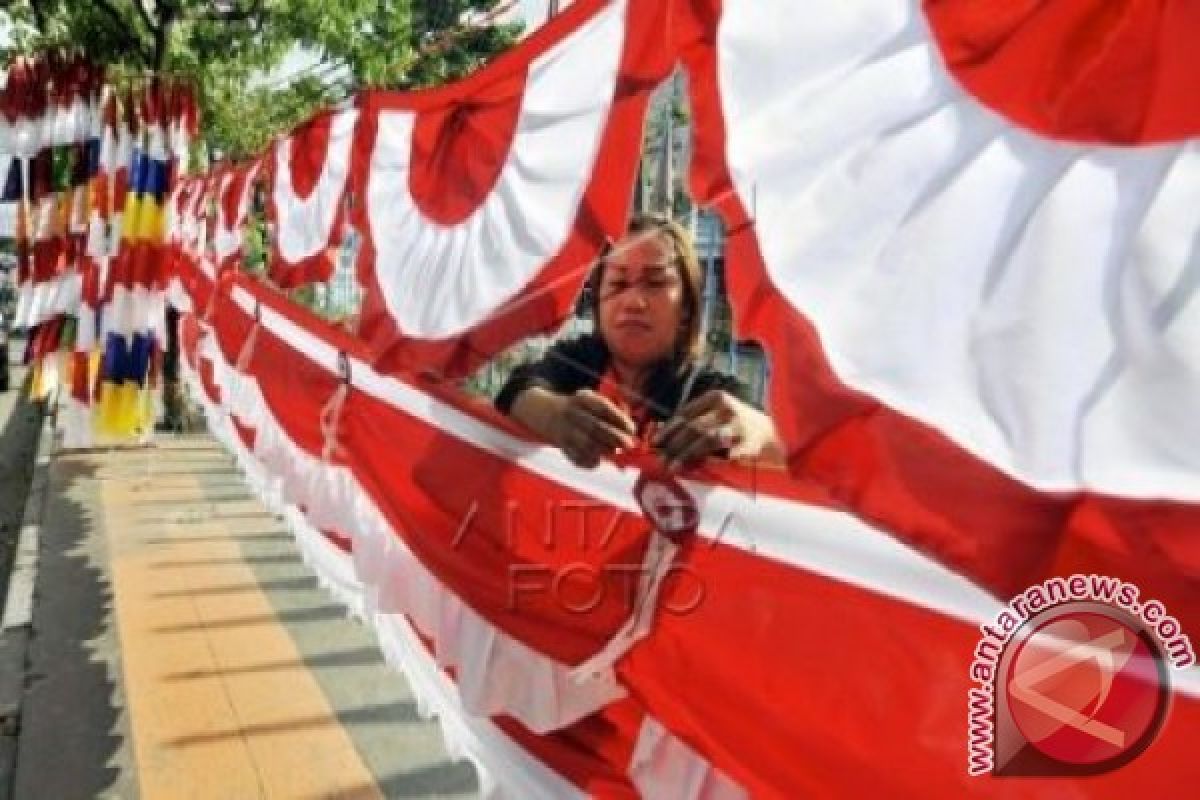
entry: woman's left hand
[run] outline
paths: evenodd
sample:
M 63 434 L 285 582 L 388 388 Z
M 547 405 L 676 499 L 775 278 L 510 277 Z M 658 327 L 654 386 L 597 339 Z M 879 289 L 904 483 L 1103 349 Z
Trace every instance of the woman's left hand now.
M 692 464 L 710 455 L 725 454 L 731 459 L 749 459 L 767 456 L 773 461 L 779 448 L 778 439 L 771 421 L 766 415 L 728 393 L 720 390 L 710 390 L 683 405 L 654 438 L 653 445 L 661 454 L 669 469 Z

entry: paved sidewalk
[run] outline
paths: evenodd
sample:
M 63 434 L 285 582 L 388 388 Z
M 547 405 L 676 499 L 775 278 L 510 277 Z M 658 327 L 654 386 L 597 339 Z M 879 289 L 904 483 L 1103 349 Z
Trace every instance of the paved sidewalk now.
M 22 703 L 15 795 L 22 800 L 46 798 L 474 797 L 478 790 L 471 766 L 448 761 L 436 723 L 420 720 L 405 679 L 384 664 L 370 633 L 318 587 L 284 527 L 245 490 L 229 456 L 205 435 L 165 438 L 155 448 L 55 454 L 49 470 L 27 689 Z

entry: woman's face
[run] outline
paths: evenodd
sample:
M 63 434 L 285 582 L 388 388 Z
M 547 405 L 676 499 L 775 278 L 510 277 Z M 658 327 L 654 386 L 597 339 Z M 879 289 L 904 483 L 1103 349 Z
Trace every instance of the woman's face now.
M 626 366 L 637 368 L 646 367 L 673 354 L 685 319 L 684 301 L 685 295 L 677 263 L 669 239 L 662 234 L 639 233 L 628 235 L 616 244 L 605 265 L 599 291 L 599 328 L 612 356 Z

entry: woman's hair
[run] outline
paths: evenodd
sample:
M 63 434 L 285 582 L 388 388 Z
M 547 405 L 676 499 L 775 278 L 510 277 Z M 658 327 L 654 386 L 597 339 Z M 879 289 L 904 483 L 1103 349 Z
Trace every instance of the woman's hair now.
M 661 214 L 639 213 L 633 216 L 627 228 L 627 235 L 645 234 L 662 236 L 669 244 L 672 252 L 672 263 L 677 267 L 683 290 L 683 327 L 676 344 L 676 359 L 684 365 L 699 357 L 703 346 L 700 338 L 702 321 L 703 273 L 690 233 L 677 222 Z M 599 313 L 600 287 L 608 257 L 612 249 L 610 244 L 602 254 L 592 279 L 594 318 L 599 325 Z

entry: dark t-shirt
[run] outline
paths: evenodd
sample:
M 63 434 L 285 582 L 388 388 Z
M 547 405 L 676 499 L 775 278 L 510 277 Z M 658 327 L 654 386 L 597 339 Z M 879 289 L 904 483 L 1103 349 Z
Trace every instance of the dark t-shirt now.
M 539 386 L 560 394 L 570 394 L 583 389 L 595 389 L 608 369 L 609 353 L 603 341 L 595 334 L 557 343 L 550 348 L 541 360 L 516 368 L 495 399 L 495 406 L 508 415 L 517 396 L 530 387 Z M 677 362 L 664 362 L 651 372 L 647 379 L 646 409 L 651 419 L 665 422 L 682 405 L 681 395 L 697 365 Z M 689 400 L 715 389 L 724 391 L 746 402 L 751 402 L 748 388 L 737 378 L 701 366 L 684 401 Z

